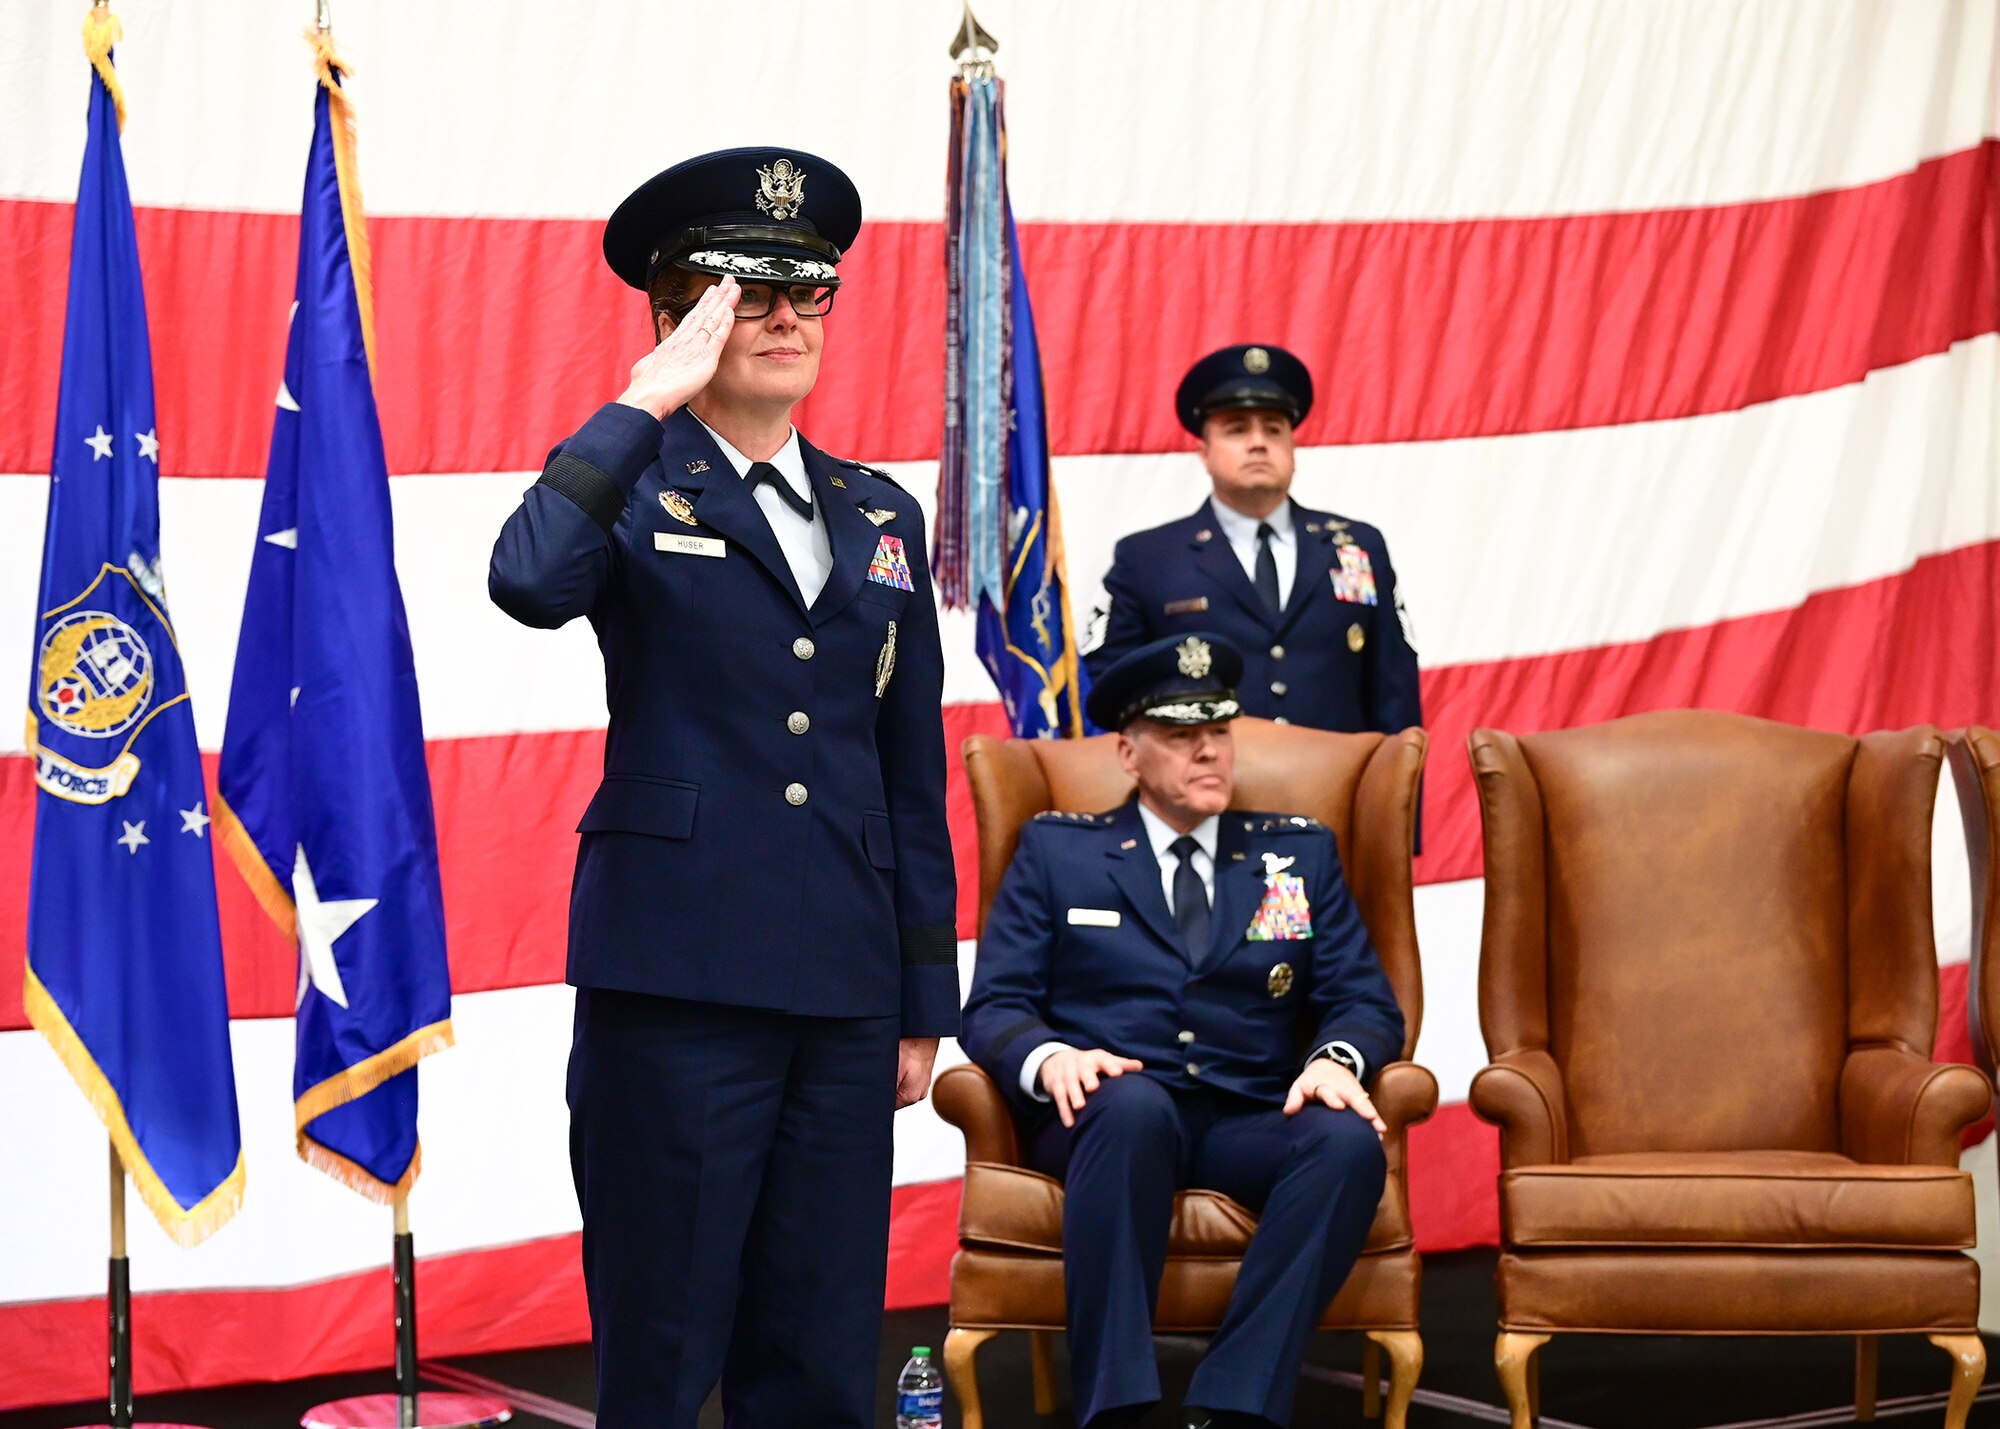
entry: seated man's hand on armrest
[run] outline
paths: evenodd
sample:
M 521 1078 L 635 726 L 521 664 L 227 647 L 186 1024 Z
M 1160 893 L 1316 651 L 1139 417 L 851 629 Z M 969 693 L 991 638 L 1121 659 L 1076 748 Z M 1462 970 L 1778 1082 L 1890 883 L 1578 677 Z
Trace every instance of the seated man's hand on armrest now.
M 1040 1066 L 1040 1078 L 1043 1088 L 1054 1103 L 1065 1127 L 1073 1127 L 1088 1095 L 1098 1090 L 1101 1077 L 1118 1077 L 1129 1071 L 1142 1070 L 1142 1062 L 1100 1049 L 1078 1050 L 1066 1048 L 1050 1053 Z
M 1379 1136 L 1385 1134 L 1386 1126 L 1363 1087 L 1352 1071 L 1331 1058 L 1321 1057 L 1309 1062 L 1289 1090 L 1283 1109 L 1286 1115 L 1294 1115 L 1310 1102 L 1318 1102 L 1334 1110 L 1351 1108 L 1370 1122 Z

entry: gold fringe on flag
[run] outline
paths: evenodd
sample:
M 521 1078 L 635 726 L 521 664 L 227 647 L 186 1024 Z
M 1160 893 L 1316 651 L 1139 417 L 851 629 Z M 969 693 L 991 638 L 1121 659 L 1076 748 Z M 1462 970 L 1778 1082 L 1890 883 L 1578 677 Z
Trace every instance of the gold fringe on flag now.
M 352 1190 L 381 1204 L 392 1205 L 407 1197 L 421 1172 L 421 1146 L 415 1147 L 409 1165 L 401 1179 L 393 1186 L 381 1181 L 356 1163 L 319 1143 L 300 1130 L 297 1136 L 297 1151 L 300 1158 L 310 1166 L 321 1171 Z
M 106 8 L 93 7 L 86 15 L 82 31 L 86 55 L 112 98 L 121 134 L 126 118 L 126 106 L 122 88 L 110 59 L 111 49 L 123 36 L 121 22 Z
M 372 380 L 375 374 L 372 305 L 371 259 L 355 151 L 355 124 L 353 103 L 344 90 L 343 79 L 354 72 L 335 52 L 331 34 L 310 28 L 305 33 L 314 53 L 319 82 L 328 92 L 334 154 L 350 262 L 356 292 L 361 325 Z
M 105 1127 L 142 1200 L 169 1237 L 182 1248 L 193 1248 L 231 1219 L 241 1206 L 246 1178 L 245 1165 L 240 1149 L 234 1168 L 222 1182 L 193 1207 L 182 1208 L 150 1164 L 129 1126 L 119 1097 L 47 989 L 29 966 L 24 973 L 23 1000 L 30 1023 L 45 1036 Z
M 240 820 L 218 791 L 210 801 L 214 812 L 212 823 L 217 837 L 260 905 L 271 918 L 288 941 L 297 942 L 296 911 L 292 896 L 277 871 L 272 869 Z
M 393 1185 L 382 1181 L 363 1168 L 311 1138 L 306 1128 L 311 1122 L 332 1109 L 363 1096 L 391 1078 L 415 1066 L 425 1056 L 454 1046 L 454 1033 L 450 1019 L 417 1030 L 395 1044 L 304 1091 L 295 1101 L 296 1146 L 300 1158 L 361 1194 L 388 1205 L 409 1193 L 421 1169 L 421 1149 L 418 1145 L 402 1178 Z

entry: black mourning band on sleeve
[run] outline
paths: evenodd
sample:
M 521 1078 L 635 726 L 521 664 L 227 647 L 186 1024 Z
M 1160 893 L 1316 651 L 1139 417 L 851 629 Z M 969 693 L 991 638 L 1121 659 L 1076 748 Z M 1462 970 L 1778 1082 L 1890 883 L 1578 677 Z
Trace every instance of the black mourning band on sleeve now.
M 626 503 L 626 495 L 614 480 L 587 463 L 564 452 L 556 455 L 545 469 L 538 484 L 546 485 L 572 501 L 608 535 L 613 531 Z
M 949 926 L 921 926 L 900 928 L 902 966 L 957 965 L 957 942 L 955 929 Z

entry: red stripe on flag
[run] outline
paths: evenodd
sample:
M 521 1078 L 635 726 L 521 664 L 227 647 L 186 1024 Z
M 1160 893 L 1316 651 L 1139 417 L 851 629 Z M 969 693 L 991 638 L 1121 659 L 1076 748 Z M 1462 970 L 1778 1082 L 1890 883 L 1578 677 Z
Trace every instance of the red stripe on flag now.
M 1723 411 L 1836 386 L 2000 327 L 1995 227 L 2000 218 L 2000 141 L 1988 141 L 1879 183 L 1798 198 L 1700 208 L 1527 219 L 1335 224 L 1034 224 L 1023 227 L 1024 264 L 1036 302 L 1054 449 L 1067 455 L 1182 450 L 1170 398 L 1186 366 L 1204 350 L 1251 337 L 1292 347 L 1312 370 L 1320 396 L 1303 435 L 1314 444 L 1357 444 L 1578 428 Z M 615 395 L 647 343 L 643 302 L 602 267 L 597 221 L 392 217 L 372 219 L 380 400 L 392 472 L 530 471 L 601 402 Z M 152 321 L 164 472 L 255 477 L 263 472 L 296 259 L 295 217 L 142 208 L 136 216 Z M 940 224 L 871 223 L 844 268 L 848 283 L 828 324 L 829 364 L 800 422 L 826 450 L 876 461 L 935 457 L 941 428 L 943 271 Z M 46 471 L 60 349 L 71 209 L 55 203 L 0 201 L 0 308 L 13 317 L 0 354 L 0 471 Z
M 2000 648 L 2000 542 L 1985 542 L 1921 560 L 1895 577 L 1813 595 L 1797 608 L 1663 634 L 1649 640 L 1517 660 L 1457 666 L 1423 672 L 1423 705 L 1432 745 L 1426 776 L 1425 851 L 1416 868 L 1420 883 L 1478 878 L 1482 870 L 1480 818 L 1464 744 L 1474 728 L 1488 727 L 1519 733 L 1585 725 L 1652 710 L 1689 707 L 1729 710 L 1815 728 L 1854 733 L 1932 723 L 1944 728 L 2000 720 L 2000 665 L 1983 654 Z
M 1469 731 L 1482 725 L 1522 732 L 1584 724 L 1659 708 L 1709 706 L 1850 733 L 1929 722 L 1944 726 L 2000 722 L 2000 667 L 1964 652 L 2000 648 L 2000 541 L 1930 557 L 1897 577 L 1813 596 L 1796 609 L 1665 634 L 1648 641 L 1538 657 L 1425 671 L 1422 680 L 1433 746 L 1426 787 L 1426 853 L 1417 862 L 1420 883 L 1477 878 L 1481 870 L 1478 810 L 1463 749 Z M 455 992 L 562 981 L 576 820 L 596 789 L 601 769 L 602 732 L 579 731 L 433 741 L 429 749 Z M 295 987 L 296 961 L 225 859 L 217 871 L 233 1015 L 289 1016 Z M 19 1001 L 34 798 L 30 761 L 19 756 L 0 761 L 0 1029 L 26 1026 Z M 983 703 L 945 707 L 949 813 L 958 870 L 960 934 L 970 937 L 976 916 L 977 846 L 970 794 L 956 751 L 970 733 L 1006 733 L 1000 706 Z

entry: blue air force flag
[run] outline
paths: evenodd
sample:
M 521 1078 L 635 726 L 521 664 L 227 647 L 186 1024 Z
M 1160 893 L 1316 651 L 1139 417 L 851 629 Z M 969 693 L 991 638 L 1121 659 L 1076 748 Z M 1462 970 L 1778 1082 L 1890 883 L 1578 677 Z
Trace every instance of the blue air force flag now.
M 145 1204 L 177 1243 L 192 1246 L 230 1218 L 240 1203 L 244 1179 L 205 791 L 189 697 L 161 576 L 156 432 L 148 331 L 109 50 L 117 22 L 95 11 L 86 35 L 94 62 L 85 154 L 75 214 L 57 419 L 26 727 L 38 787 L 29 904 L 24 1000 L 29 1018 L 55 1048 L 105 1124 Z
M 262 509 L 240 635 L 219 778 L 218 827 L 254 893 L 299 946 L 294 1092 L 298 1150 L 304 1159 L 366 1195 L 386 1202 L 407 1191 L 418 1173 L 416 1062 L 451 1043 L 450 995 L 436 838 L 411 644 L 394 564 L 389 484 L 371 378 L 366 243 L 336 62 L 324 48 L 303 202 L 299 269 Z

